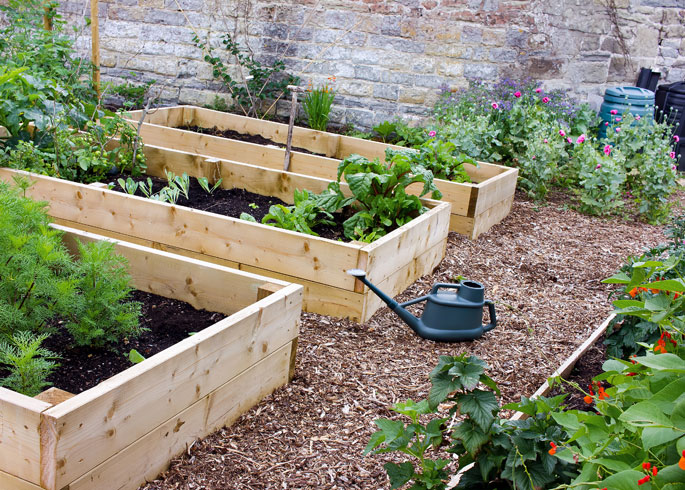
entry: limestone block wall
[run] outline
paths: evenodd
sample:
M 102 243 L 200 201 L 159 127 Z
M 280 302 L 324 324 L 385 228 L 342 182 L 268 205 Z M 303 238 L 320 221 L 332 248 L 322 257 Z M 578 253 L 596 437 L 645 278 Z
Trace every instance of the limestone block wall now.
M 495 80 L 501 77 L 521 78 L 530 77 L 542 81 L 545 88 L 566 88 L 580 99 L 599 106 L 606 86 L 633 85 L 642 66 L 661 72 L 661 82 L 685 80 L 685 0 L 263 0 L 99 0 L 100 41 L 103 80 L 121 81 L 126 77 L 142 80 L 155 79 L 167 103 L 208 104 L 222 89 L 193 40 L 194 35 L 220 49 L 221 36 L 227 32 L 266 63 L 282 57 L 289 71 L 301 77 L 301 85 L 321 83 L 335 75 L 337 94 L 332 120 L 366 127 L 396 116 L 414 118 L 425 116 L 443 88 L 465 87 L 471 79 Z M 76 26 L 89 11 L 87 0 L 61 0 L 60 9 Z M 79 49 L 87 56 L 91 42 L 87 29 L 78 38 Z

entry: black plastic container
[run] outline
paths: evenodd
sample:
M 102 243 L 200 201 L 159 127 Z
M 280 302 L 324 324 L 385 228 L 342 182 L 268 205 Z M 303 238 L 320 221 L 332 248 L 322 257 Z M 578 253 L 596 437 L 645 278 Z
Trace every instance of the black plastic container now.
M 680 171 L 685 170 L 685 139 L 685 81 L 668 84 L 663 84 L 658 87 L 655 96 L 655 103 L 657 110 L 656 116 L 657 120 L 661 121 L 665 119 L 677 125 L 673 134 L 679 136 L 680 142 L 676 144 L 675 151 L 676 155 L 680 155 L 677 165 Z

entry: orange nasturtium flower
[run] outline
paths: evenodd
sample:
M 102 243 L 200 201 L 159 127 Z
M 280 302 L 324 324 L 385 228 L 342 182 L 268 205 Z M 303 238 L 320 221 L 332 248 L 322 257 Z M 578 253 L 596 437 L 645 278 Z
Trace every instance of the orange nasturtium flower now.
M 634 287 L 636 288 L 634 288 L 627 293 L 633 298 L 635 298 L 638 293 L 638 288 Z
M 593 403 L 593 399 L 592 396 L 588 395 L 586 395 L 583 400 L 587 404 L 591 404 Z
M 554 442 L 550 442 L 551 449 L 548 450 L 548 452 L 550 455 L 554 455 L 555 454 L 557 450 L 557 446 Z
M 606 394 L 604 389 L 601 385 L 598 389 L 598 395 L 600 400 L 602 400 L 610 398 L 611 397 L 607 394 Z

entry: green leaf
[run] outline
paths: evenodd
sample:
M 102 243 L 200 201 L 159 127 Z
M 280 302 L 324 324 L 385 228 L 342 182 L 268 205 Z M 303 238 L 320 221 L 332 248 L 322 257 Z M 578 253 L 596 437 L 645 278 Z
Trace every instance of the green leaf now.
M 628 284 L 630 281 L 630 277 L 624 272 L 620 272 L 608 278 L 601 281 L 602 283 L 613 284 Z
M 635 358 L 636 362 L 656 370 L 661 371 L 685 373 L 685 361 L 675 354 L 667 353 L 655 355 L 647 355 L 649 356 Z
M 631 406 L 618 418 L 621 420 L 636 425 L 643 426 L 653 424 L 667 427 L 672 425 L 668 417 L 663 412 L 661 408 L 655 404 L 648 401 L 644 401 Z
M 643 477 L 643 473 L 633 470 L 625 470 L 610 476 L 601 482 L 601 485 L 612 490 L 635 490 L 638 488 L 637 481 Z
M 655 312 L 665 310 L 670 306 L 671 302 L 671 298 L 665 295 L 658 295 L 649 297 L 645 301 L 645 308 L 651 311 Z
M 493 412 L 499 408 L 495 394 L 489 391 L 475 390 L 470 393 L 465 394 L 460 396 L 458 402 L 461 413 L 472 417 L 477 424 L 484 430 L 488 430 L 494 419 Z
M 410 462 L 406 462 L 399 464 L 388 462 L 384 466 L 389 477 L 391 485 L 391 489 L 396 489 L 402 486 L 408 482 L 414 474 L 414 467 Z
M 134 364 L 136 364 L 141 362 L 145 360 L 145 357 L 140 354 L 137 350 L 133 349 L 131 349 L 128 355 L 129 360 Z
M 682 279 L 674 279 L 672 280 L 657 281 L 648 283 L 641 284 L 637 287 L 643 287 L 649 289 L 658 289 L 663 291 L 676 292 L 685 292 L 685 284 Z
M 452 432 L 452 438 L 461 440 L 461 441 L 468 452 L 473 456 L 478 450 L 478 449 L 490 439 L 490 434 L 488 431 L 487 433 L 472 421 L 467 419 L 458 425 Z
M 645 450 L 649 450 L 654 447 L 661 445 L 676 439 L 682 435 L 682 432 L 669 428 L 649 427 L 645 427 L 642 432 L 641 439 L 642 437 L 643 446 Z

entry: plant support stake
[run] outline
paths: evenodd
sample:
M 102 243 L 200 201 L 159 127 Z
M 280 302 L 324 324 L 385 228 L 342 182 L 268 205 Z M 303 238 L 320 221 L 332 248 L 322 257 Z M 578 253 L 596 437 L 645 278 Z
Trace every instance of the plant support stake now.
M 291 151 L 292 137 L 294 122 L 297 111 L 297 93 L 306 91 L 301 87 L 290 85 L 286 88 L 292 92 L 291 106 L 288 130 L 287 141 L 283 167 L 284 171 L 288 171 L 289 169 L 291 154 L 290 156 Z
M 100 63 L 99 40 L 99 35 L 98 0 L 91 0 L 91 35 L 92 53 L 93 75 L 93 86 L 99 98 L 100 95 Z

